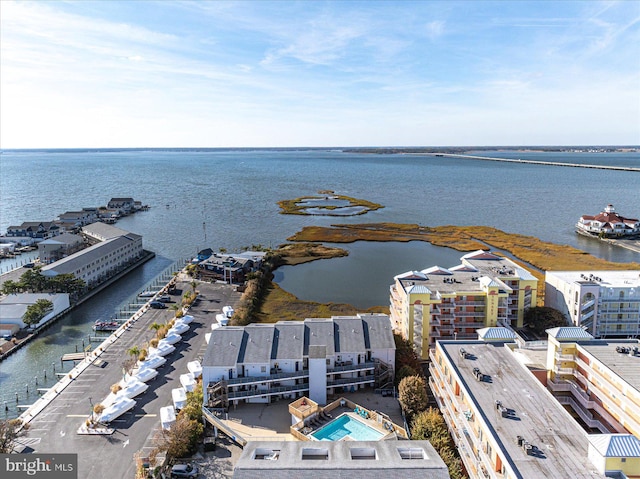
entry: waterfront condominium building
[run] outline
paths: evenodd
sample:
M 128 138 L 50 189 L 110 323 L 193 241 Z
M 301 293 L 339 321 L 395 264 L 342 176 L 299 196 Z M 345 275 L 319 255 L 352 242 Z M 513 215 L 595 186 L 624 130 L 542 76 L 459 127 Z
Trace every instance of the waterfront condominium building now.
M 393 383 L 395 362 L 395 344 L 389 316 L 380 314 L 360 314 L 356 316 L 338 316 L 327 319 L 306 319 L 302 321 L 283 321 L 273 324 L 254 324 L 242 327 L 228 326 L 217 328 L 212 331 L 202 365 L 204 404 L 209 408 L 226 408 L 230 405 L 244 402 L 255 403 L 267 403 L 280 398 L 290 399 L 305 395 L 322 406 L 327 403 L 327 395 L 350 391 L 369 386 L 384 388 Z
M 107 239 L 87 248 L 72 254 L 58 261 L 47 265 L 42 268 L 42 275 L 51 277 L 61 274 L 72 274 L 77 278 L 84 280 L 87 285 L 91 287 L 104 281 L 115 274 L 121 271 L 129 265 L 134 263 L 143 256 L 144 252 L 142 242 L 142 236 L 124 231 L 123 235 Z
M 640 333 L 640 270 L 628 270 L 626 271 L 547 271 L 545 278 L 545 305 L 562 311 L 573 325 L 582 327 L 595 337 L 638 337 Z
M 512 338 L 491 334 L 483 334 L 491 341 L 438 341 L 435 348 L 430 351 L 430 386 L 442 412 L 470 478 L 510 479 L 636 477 L 640 474 L 640 440 L 629 432 L 595 434 L 576 420 L 543 384 L 545 377 L 538 378 L 526 365 L 525 357 Z
M 532 274 L 509 259 L 480 250 L 461 257 L 461 264 L 450 268 L 435 266 L 419 271 L 411 271 L 396 276 L 390 288 L 390 311 L 394 328 L 413 343 L 420 358 L 427 359 L 429 348 L 433 348 L 437 339 L 477 339 L 477 329 L 495 326 L 499 324 L 517 327 L 522 327 L 524 311 L 536 303 L 537 280 Z
M 546 371 L 548 375 L 547 385 L 561 403 L 570 406 L 588 427 L 595 430 L 623 433 L 631 433 L 640 439 L 640 342 L 636 340 L 609 340 L 595 339 L 580 327 L 562 327 L 549 330 Z

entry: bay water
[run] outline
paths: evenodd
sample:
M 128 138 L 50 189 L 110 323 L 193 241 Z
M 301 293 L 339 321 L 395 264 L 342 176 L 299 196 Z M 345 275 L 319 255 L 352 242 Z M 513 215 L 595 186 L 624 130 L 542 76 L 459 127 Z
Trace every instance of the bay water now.
M 60 369 L 59 356 L 72 351 L 90 331 L 94 320 L 110 318 L 127 300 L 174 261 L 192 256 L 203 247 L 224 248 L 231 252 L 255 245 L 276 247 L 304 226 L 379 222 L 416 223 L 427 226 L 446 225 L 490 225 L 508 232 L 535 236 L 550 242 L 571 245 L 608 260 L 620 262 L 640 261 L 640 254 L 576 235 L 574 226 L 581 214 L 598 214 L 609 202 L 624 216 L 637 217 L 640 213 L 640 173 L 635 172 L 510 163 L 418 155 L 367 154 L 318 149 L 254 150 L 238 149 L 210 150 L 204 149 L 142 150 L 84 150 L 2 151 L 0 155 L 0 231 L 24 221 L 50 221 L 63 212 L 104 205 L 113 197 L 133 197 L 152 208 L 120 220 L 116 226 L 142 235 L 145 248 L 156 252 L 157 257 L 79 308 L 20 351 L 0 363 L 0 402 L 9 401 L 9 415 L 15 415 L 15 393 L 22 404 L 33 399 L 36 375 L 40 386 L 51 382 L 53 363 Z M 301 299 L 325 302 L 345 302 L 361 308 L 388 304 L 388 290 L 395 274 L 436 265 L 447 267 L 457 264 L 462 253 L 420 242 L 402 243 L 358 242 L 340 246 L 349 250 L 350 256 L 278 269 L 275 281 Z M 281 215 L 277 201 L 315 194 L 321 189 L 382 204 L 382 209 L 359 216 L 341 217 Z M 621 166 L 640 167 L 640 153 L 564 153 L 481 151 L 482 156 Z M 0 273 L 13 266 L 9 260 L 0 261 Z

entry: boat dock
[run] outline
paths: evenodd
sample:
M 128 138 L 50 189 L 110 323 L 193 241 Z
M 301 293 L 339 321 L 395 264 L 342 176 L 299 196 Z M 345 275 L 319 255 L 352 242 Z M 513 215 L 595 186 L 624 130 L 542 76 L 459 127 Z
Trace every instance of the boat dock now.
M 542 161 L 538 160 L 518 159 L 499 158 L 458 154 L 434 153 L 427 153 L 428 156 L 450 157 L 479 160 L 529 164 L 552 166 L 598 169 L 607 170 L 629 171 L 640 172 L 640 167 L 630 167 L 614 166 L 590 164 L 559 162 Z

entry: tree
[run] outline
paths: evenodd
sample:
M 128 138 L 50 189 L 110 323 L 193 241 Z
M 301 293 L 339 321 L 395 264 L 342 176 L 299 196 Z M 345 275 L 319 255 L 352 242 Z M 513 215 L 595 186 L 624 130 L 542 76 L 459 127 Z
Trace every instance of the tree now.
M 399 396 L 399 401 L 406 415 L 411 418 L 416 414 L 426 409 L 428 404 L 428 397 L 426 387 L 426 382 L 424 378 L 419 376 L 410 376 L 405 378 L 400 382 L 398 390 Z
M 186 393 L 187 398 L 185 407 L 178 414 L 187 416 L 190 420 L 194 420 L 196 421 L 201 420 L 202 416 L 203 394 L 202 383 L 200 382 L 194 387 L 193 391 Z
M 28 326 L 34 325 L 39 323 L 53 308 L 53 303 L 49 300 L 43 299 L 39 299 L 33 304 L 28 306 L 21 320 Z
M 15 441 L 19 438 L 25 435 L 30 425 L 24 423 L 19 419 L 11 419 L 9 420 L 0 420 L 0 453 L 4 454 L 8 454 L 12 453 Z
M 45 288 L 48 281 L 46 277 L 42 274 L 40 265 L 30 269 L 23 273 L 20 278 L 20 282 L 24 285 L 25 289 L 29 289 L 33 292 L 42 292 Z
M 163 430 L 158 446 L 158 449 L 165 451 L 170 458 L 177 458 L 189 456 L 195 451 L 202 435 L 204 431 L 204 427 L 201 422 L 189 419 L 186 415 L 179 414 L 175 422 L 169 430 Z
M 567 326 L 568 324 L 567 320 L 563 313 L 553 308 L 542 306 L 540 307 L 532 307 L 525 311 L 523 320 L 525 326 L 537 335 L 544 335 L 546 330 L 556 327 Z
M 18 293 L 22 291 L 23 289 L 22 284 L 18 282 L 16 282 L 12 280 L 8 280 L 3 283 L 2 288 L 2 294 L 6 295 Z
M 418 375 L 422 375 L 423 371 L 418 357 L 414 349 L 413 345 L 409 340 L 405 339 L 398 333 L 394 333 L 394 340 L 396 348 L 396 367 L 399 371 L 405 365 L 410 367 L 415 370 Z
M 417 376 L 419 372 L 415 370 L 415 369 L 408 365 L 404 365 L 397 371 L 395 381 L 396 386 L 406 377 L 413 376 Z
M 133 358 L 137 358 L 140 354 L 141 351 L 139 347 L 138 346 L 134 346 L 128 350 L 127 353 Z

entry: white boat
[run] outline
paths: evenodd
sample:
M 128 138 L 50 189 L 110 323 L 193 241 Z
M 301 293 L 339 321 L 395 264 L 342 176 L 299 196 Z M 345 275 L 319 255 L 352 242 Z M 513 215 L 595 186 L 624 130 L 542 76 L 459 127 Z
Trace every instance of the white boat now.
M 150 354 L 147 359 L 139 364 L 139 368 L 146 368 L 155 369 L 162 366 L 166 363 L 166 359 L 158 355 Z
M 139 380 L 143 382 L 147 382 L 156 377 L 158 374 L 157 370 L 150 368 L 142 368 L 141 367 L 135 375 L 135 377 Z
M 174 332 L 176 331 L 172 331 L 173 327 L 172 329 L 168 331 L 167 335 L 161 340 L 167 343 L 172 345 L 180 341 L 182 338 L 179 333 Z
M 112 421 L 131 409 L 135 406 L 135 401 L 132 399 L 126 397 L 122 397 L 105 409 L 99 416 L 98 421 L 104 423 L 108 423 Z
M 186 332 L 190 329 L 188 324 L 175 322 L 173 328 L 171 328 L 167 331 L 167 335 L 171 334 L 175 334 L 180 335 Z
M 161 340 L 158 344 L 157 348 L 149 347 L 149 354 L 152 356 L 165 356 L 175 351 L 175 347 L 167 342 L 162 342 L 165 340 Z
M 146 298 L 152 297 L 159 293 L 159 291 L 144 291 L 146 292 L 139 293 L 137 297 Z
M 206 344 L 209 344 L 211 336 L 211 333 L 205 333 L 205 340 Z
M 186 392 L 184 388 L 181 387 L 179 388 L 172 389 L 172 398 L 175 410 L 178 411 L 185 407 L 187 399 Z
M 233 307 L 229 306 L 224 306 L 222 309 L 223 314 L 228 318 L 230 318 L 233 316 L 234 312 L 234 311 Z
M 175 411 L 173 406 L 168 406 L 160 408 L 160 417 L 162 429 L 168 430 L 175 424 L 176 420 L 176 416 Z
M 194 321 L 194 317 L 190 315 L 186 315 L 176 319 L 176 323 L 178 322 L 182 322 L 186 324 L 189 324 Z
M 196 360 L 187 363 L 187 368 L 189 372 L 193 374 L 194 378 L 199 378 L 202 374 L 202 367 L 200 362 Z
M 225 326 L 228 324 L 229 320 L 230 319 L 223 314 L 217 314 L 216 316 L 216 320 L 220 326 Z
M 134 378 L 128 382 L 125 388 L 118 391 L 117 396 L 116 402 L 122 397 L 132 399 L 147 390 L 149 386 L 137 379 Z
M 194 376 L 192 373 L 187 373 L 185 374 L 181 374 L 180 377 L 180 382 L 186 391 L 189 392 L 193 391 L 194 388 L 196 384 Z
M 212 322 L 210 328 L 211 326 L 211 330 L 214 330 L 220 327 L 221 326 L 220 324 L 216 322 Z

